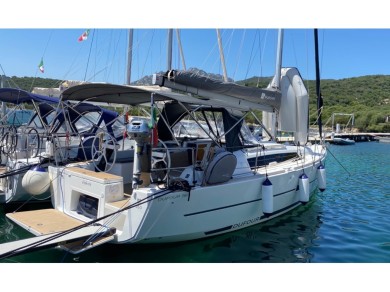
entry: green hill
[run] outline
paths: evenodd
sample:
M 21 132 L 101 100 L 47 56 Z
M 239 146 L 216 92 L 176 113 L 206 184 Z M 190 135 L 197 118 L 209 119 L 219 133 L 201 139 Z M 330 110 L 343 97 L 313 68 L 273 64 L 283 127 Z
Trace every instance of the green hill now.
M 4 77 L 3 75 L 3 87 L 19 88 L 28 91 L 32 91 L 33 87 L 52 88 L 58 88 L 62 80 L 44 78 L 36 77 L 38 78 L 30 77 L 18 77 L 14 76 L 10 77 Z
M 330 119 L 333 113 L 339 113 L 354 114 L 355 120 L 355 126 L 359 131 L 376 132 L 390 132 L 390 97 L 390 75 L 373 75 L 371 76 L 366 76 L 336 80 L 321 80 L 321 91 L 324 102 L 324 107 L 322 120 L 324 125 Z M 305 84 L 308 90 L 310 98 L 310 124 L 314 124 L 317 118 L 316 109 L 316 87 L 314 80 L 306 80 Z M 252 77 L 252 78 L 238 82 L 240 84 L 252 86 L 266 87 L 271 80 L 271 77 L 267 78 L 262 78 Z M 347 124 L 349 117 L 341 117 L 337 117 L 337 122 L 341 124 Z M 332 126 L 330 122 L 327 126 Z
M 359 131 L 376 132 L 390 132 L 390 122 L 385 122 L 390 119 L 390 75 L 373 75 L 335 80 L 321 80 L 321 91 L 324 101 L 324 108 L 322 120 L 325 125 L 334 113 L 339 113 L 354 114 L 355 118 L 355 126 Z M 9 87 L 20 88 L 29 91 L 34 87 L 58 87 L 62 80 L 27 77 L 18 77 L 14 76 L 5 78 L 4 87 Z M 314 80 L 308 80 L 304 82 L 308 89 L 310 100 L 310 125 L 314 124 L 317 118 L 316 107 L 316 92 Z M 271 80 L 271 77 L 253 77 L 236 83 L 248 86 L 266 87 Z M 347 123 L 349 117 L 341 117 L 337 117 L 337 122 L 342 125 Z M 327 126 L 331 126 L 330 122 Z

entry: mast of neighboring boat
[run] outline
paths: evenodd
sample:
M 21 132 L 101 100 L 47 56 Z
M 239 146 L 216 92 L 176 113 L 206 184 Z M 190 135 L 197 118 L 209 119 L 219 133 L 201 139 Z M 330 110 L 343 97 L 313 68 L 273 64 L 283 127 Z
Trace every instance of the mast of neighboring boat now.
M 181 60 L 182 60 L 183 68 L 185 71 L 186 69 L 185 59 L 184 57 L 181 41 L 179 29 L 176 29 L 176 34 L 179 48 Z
M 279 28 L 278 33 L 278 39 L 276 57 L 275 74 L 270 86 L 275 89 L 280 90 L 280 83 L 282 63 L 283 42 L 284 30 Z M 278 112 L 276 109 L 273 113 L 263 112 L 263 124 L 269 126 L 270 128 L 268 132 L 265 128 L 262 135 L 265 135 L 271 132 L 271 138 L 272 140 L 276 139 L 278 126 Z
M 171 70 L 172 68 L 172 37 L 173 29 L 168 29 L 168 46 L 167 63 L 167 71 Z
M 321 141 L 322 139 L 322 115 L 323 99 L 321 94 L 320 85 L 320 76 L 319 63 L 318 42 L 318 29 L 314 29 L 315 49 L 315 54 L 316 74 L 316 85 L 317 105 L 318 123 L 319 131 L 319 135 Z
M 133 42 L 133 29 L 129 29 L 128 34 L 128 42 L 127 61 L 127 77 L 126 84 L 130 85 L 131 79 L 131 74 L 132 60 Z
M 219 50 L 220 54 L 221 63 L 223 71 L 223 74 L 224 82 L 228 82 L 228 78 L 227 73 L 225 62 L 223 50 L 222 41 L 219 29 L 216 29 L 218 41 Z
M 275 77 L 273 80 L 272 87 L 278 89 L 280 88 L 280 80 L 282 63 L 282 59 L 283 43 L 283 35 L 284 33 L 283 29 L 279 29 L 278 34 L 277 54 L 276 59 Z
M 5 102 L 1 102 L 1 114 L 0 118 L 2 119 L 6 114 L 6 106 Z M 6 76 L 4 75 L 0 75 L 0 88 L 3 88 L 4 86 L 4 79 L 2 79 Z

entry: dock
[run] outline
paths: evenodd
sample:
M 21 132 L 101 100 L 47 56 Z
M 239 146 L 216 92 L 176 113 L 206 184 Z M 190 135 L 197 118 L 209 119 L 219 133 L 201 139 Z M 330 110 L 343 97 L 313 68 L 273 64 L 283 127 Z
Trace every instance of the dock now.
M 379 137 L 383 137 L 388 138 L 390 139 L 390 133 L 336 133 L 335 132 L 334 137 L 347 139 L 347 138 L 356 142 L 374 142 L 379 140 Z M 294 141 L 294 137 L 277 137 L 278 141 L 282 143 L 287 142 L 292 142 Z M 308 140 L 312 143 L 317 143 L 320 141 L 319 140 L 318 136 L 310 136 Z M 331 143 L 332 143 L 332 135 L 328 133 L 324 133 L 325 141 Z

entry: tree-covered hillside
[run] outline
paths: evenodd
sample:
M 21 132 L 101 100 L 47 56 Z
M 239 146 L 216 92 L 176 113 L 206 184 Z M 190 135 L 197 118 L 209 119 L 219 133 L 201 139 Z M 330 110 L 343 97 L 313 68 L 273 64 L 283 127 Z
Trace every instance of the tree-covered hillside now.
M 373 75 L 371 76 L 366 76 L 336 80 L 321 80 L 321 92 L 324 100 L 323 123 L 331 126 L 330 119 L 333 113 L 339 113 L 354 114 L 355 120 L 355 126 L 359 131 L 376 132 L 390 132 L 390 75 Z M 19 88 L 30 91 L 35 87 L 43 87 L 45 88 L 58 87 L 62 80 L 41 78 L 25 77 L 14 77 L 6 77 L 3 81 L 3 86 L 8 87 Z M 308 89 L 310 100 L 310 125 L 314 124 L 317 118 L 316 107 L 316 89 L 314 80 L 308 80 L 304 82 Z M 271 80 L 271 77 L 253 78 L 237 82 L 237 83 L 248 86 L 266 87 Z M 349 116 L 337 116 L 337 123 L 343 125 L 347 124 Z
M 62 80 L 44 78 L 36 77 L 38 78 L 30 77 L 18 77 L 14 76 L 10 77 L 4 77 L 3 75 L 3 87 L 19 88 L 28 91 L 32 91 L 33 87 L 52 88 L 58 88 Z
M 333 113 L 337 113 L 354 114 L 355 120 L 354 126 L 360 131 L 375 132 L 390 132 L 390 76 L 386 75 L 374 75 L 372 76 L 366 76 L 336 80 L 321 80 L 321 91 L 324 102 L 324 107 L 322 120 L 325 125 L 331 126 L 331 117 Z M 310 98 L 310 124 L 314 124 L 317 118 L 316 107 L 316 87 L 314 80 L 309 80 L 304 82 L 308 90 Z M 254 78 L 238 82 L 250 86 L 266 87 L 271 80 L 271 77 L 267 78 L 262 78 L 252 77 Z M 337 123 L 343 124 L 347 124 L 349 116 L 337 116 Z

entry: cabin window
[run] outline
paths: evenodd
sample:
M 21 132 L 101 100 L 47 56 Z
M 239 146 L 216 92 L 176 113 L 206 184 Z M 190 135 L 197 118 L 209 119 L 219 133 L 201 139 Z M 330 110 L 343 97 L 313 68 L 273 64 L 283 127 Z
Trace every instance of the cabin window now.
M 96 198 L 86 195 L 81 194 L 79 200 L 77 207 L 77 213 L 92 219 L 96 219 L 97 217 L 98 206 L 99 200 Z
M 76 128 L 78 133 L 81 134 L 88 132 L 92 132 L 94 126 L 98 123 L 100 119 L 101 113 L 97 112 L 88 112 L 82 116 L 74 123 L 75 127 Z

